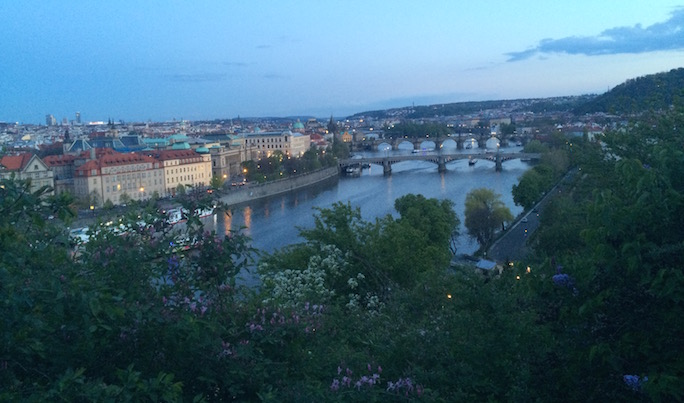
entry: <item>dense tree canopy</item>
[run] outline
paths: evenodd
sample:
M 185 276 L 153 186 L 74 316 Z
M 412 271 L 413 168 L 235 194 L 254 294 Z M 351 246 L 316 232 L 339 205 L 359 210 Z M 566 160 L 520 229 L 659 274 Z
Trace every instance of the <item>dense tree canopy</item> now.
M 0 355 L 0 401 L 407 401 L 681 401 L 684 397 L 682 354 L 684 267 L 684 113 L 677 109 L 605 136 L 604 143 L 578 143 L 574 170 L 561 182 L 541 214 L 541 226 L 532 238 L 533 255 L 504 269 L 500 275 L 485 277 L 470 266 L 450 266 L 450 240 L 460 221 L 450 202 L 409 195 L 395 200 L 396 215 L 365 222 L 359 209 L 344 203 L 316 210 L 314 226 L 300 229 L 305 242 L 259 258 L 239 231 L 223 235 L 204 232 L 197 217 L 190 216 L 186 228 L 162 224 L 155 209 L 145 207 L 121 218 L 120 225 L 93 224 L 87 243 L 74 243 L 67 228 L 74 216 L 68 196 L 44 197 L 45 188 L 33 194 L 25 181 L 0 181 Z M 491 216 L 498 198 L 489 189 L 477 189 L 466 204 L 465 225 L 486 222 L 487 216 L 468 215 L 486 205 Z M 212 201 L 192 191 L 181 197 L 188 212 Z M 248 287 L 238 279 L 257 265 L 259 287 Z M 491 220 L 499 228 L 501 217 Z
M 476 239 L 483 249 L 489 247 L 494 238 L 496 231 L 501 228 L 503 224 L 513 221 L 513 215 L 501 200 L 501 196 L 489 189 L 483 188 L 472 189 L 466 196 L 465 205 L 465 226 L 470 236 Z

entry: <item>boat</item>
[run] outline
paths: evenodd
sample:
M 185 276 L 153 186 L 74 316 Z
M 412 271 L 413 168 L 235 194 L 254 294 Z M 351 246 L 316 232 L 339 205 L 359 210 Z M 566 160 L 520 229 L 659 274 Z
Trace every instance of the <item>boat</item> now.
M 71 229 L 69 232 L 69 238 L 72 242 L 77 243 L 86 243 L 90 240 L 90 235 L 88 234 L 89 228 L 87 227 L 82 227 L 84 228 L 79 228 Z
M 174 208 L 167 211 L 167 217 L 166 221 L 170 224 L 173 225 L 183 222 L 187 221 L 187 217 L 184 217 L 184 212 L 182 208 Z
M 345 172 L 346 175 L 349 176 L 360 176 L 361 172 L 361 167 L 357 165 L 355 166 L 350 166 L 346 167 Z
M 200 209 L 196 210 L 197 215 L 201 218 L 203 218 L 211 216 L 214 214 L 214 208 L 203 208 L 205 209 Z
M 477 160 L 478 159 L 470 158 L 468 162 L 469 165 L 472 166 L 476 164 Z

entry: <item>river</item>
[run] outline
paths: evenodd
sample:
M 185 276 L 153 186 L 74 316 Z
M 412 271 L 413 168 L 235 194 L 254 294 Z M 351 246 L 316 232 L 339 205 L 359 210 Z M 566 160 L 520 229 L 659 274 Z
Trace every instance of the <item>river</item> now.
M 290 193 L 248 203 L 234 208 L 230 215 L 216 215 L 204 224 L 220 233 L 244 227 L 244 233 L 252 239 L 252 246 L 261 251 L 270 253 L 285 246 L 303 241 L 299 234 L 298 227 L 311 228 L 314 223 L 314 207 L 329 208 L 336 202 L 344 202 L 360 208 L 363 219 L 370 221 L 388 214 L 399 217 L 393 206 L 396 199 L 407 194 L 421 194 L 427 198 L 447 199 L 452 201 L 461 222 L 460 235 L 458 239 L 458 253 L 470 254 L 477 250 L 477 243 L 467 235 L 464 225 L 464 205 L 466 194 L 474 188 L 486 187 L 500 194 L 502 200 L 516 217 L 523 209 L 515 205 L 511 193 L 512 187 L 523 173 L 530 168 L 530 164 L 516 159 L 503 162 L 503 172 L 495 172 L 494 162 L 480 159 L 475 165 L 470 166 L 465 159 L 447 163 L 447 172 L 438 173 L 436 164 L 425 161 L 406 161 L 392 165 L 392 175 L 384 176 L 382 167 L 374 165 L 363 170 L 360 177 L 343 177 L 336 183 L 311 187 Z M 411 153 L 410 149 L 364 153 L 369 156 L 385 155 L 389 153 Z M 456 151 L 455 148 L 447 151 L 472 154 L 484 152 L 477 149 Z M 520 147 L 501 148 L 502 152 L 520 152 Z

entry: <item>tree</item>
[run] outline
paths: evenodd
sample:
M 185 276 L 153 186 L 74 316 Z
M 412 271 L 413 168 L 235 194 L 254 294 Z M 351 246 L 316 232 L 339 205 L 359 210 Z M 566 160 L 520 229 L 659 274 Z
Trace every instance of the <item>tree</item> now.
M 501 196 L 489 189 L 483 188 L 472 189 L 466 196 L 465 205 L 465 226 L 470 236 L 476 239 L 483 250 L 490 246 L 495 234 L 496 230 L 501 227 L 502 223 L 507 223 L 513 221 L 513 215 L 501 200 Z
M 534 206 L 534 205 L 539 199 L 544 189 L 543 184 L 543 180 L 540 174 L 536 170 L 532 169 L 525 172 L 520 179 L 518 184 L 513 186 L 512 191 L 513 199 L 516 205 L 519 205 L 528 210 Z
M 222 188 L 226 180 L 226 179 L 222 177 L 219 175 L 212 175 L 212 177 L 210 181 L 210 187 L 215 190 L 218 190 Z

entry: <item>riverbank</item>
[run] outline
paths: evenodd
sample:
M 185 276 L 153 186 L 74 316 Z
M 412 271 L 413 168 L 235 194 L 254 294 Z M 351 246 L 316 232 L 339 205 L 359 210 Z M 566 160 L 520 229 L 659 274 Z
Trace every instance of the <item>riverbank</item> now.
M 279 180 L 260 184 L 251 184 L 229 190 L 222 193 L 220 200 L 229 206 L 233 206 L 252 201 L 282 194 L 297 190 L 328 181 L 337 181 L 339 178 L 339 172 L 337 167 L 325 168 L 309 173 Z

